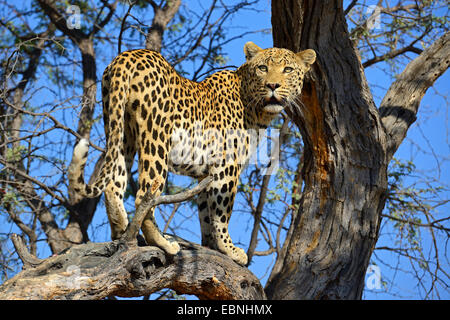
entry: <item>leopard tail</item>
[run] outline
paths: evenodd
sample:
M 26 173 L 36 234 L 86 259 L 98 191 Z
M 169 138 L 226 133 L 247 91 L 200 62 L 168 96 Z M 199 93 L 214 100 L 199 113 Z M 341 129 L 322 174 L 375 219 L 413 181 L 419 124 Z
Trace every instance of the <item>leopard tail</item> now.
M 125 86 L 116 87 L 114 92 L 110 92 L 111 88 L 110 84 L 115 82 L 114 70 L 107 68 L 103 74 L 102 85 L 102 91 L 103 111 L 105 128 L 106 144 L 106 153 L 100 170 L 94 181 L 88 185 L 84 179 L 84 169 L 86 164 L 89 146 L 88 139 L 81 139 L 76 145 L 73 152 L 73 157 L 68 169 L 69 189 L 81 196 L 89 198 L 94 198 L 100 196 L 105 188 L 114 177 L 118 169 L 116 161 L 120 153 L 123 153 L 123 147 L 124 125 L 124 118 L 126 99 Z

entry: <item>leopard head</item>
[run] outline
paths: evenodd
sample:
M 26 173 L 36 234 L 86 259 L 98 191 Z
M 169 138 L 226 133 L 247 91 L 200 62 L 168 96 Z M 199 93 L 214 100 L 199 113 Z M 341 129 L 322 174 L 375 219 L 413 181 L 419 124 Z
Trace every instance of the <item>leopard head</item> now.
M 277 48 L 262 49 L 252 42 L 247 42 L 244 47 L 246 62 L 242 67 L 244 67 L 246 75 L 243 80 L 244 94 L 248 103 L 256 107 L 260 112 L 271 115 L 275 115 L 282 111 L 288 104 L 293 102 L 300 96 L 303 84 L 304 76 L 316 59 L 316 54 L 314 50 L 309 49 L 295 53 L 287 49 Z

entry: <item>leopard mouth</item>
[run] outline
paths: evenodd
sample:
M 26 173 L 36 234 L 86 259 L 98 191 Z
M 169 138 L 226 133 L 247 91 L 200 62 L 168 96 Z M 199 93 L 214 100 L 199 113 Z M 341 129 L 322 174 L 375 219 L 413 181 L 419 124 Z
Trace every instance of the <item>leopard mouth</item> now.
M 269 97 L 271 98 L 266 98 L 264 99 L 263 110 L 264 111 L 268 113 L 272 113 L 275 114 L 281 112 L 284 108 L 281 101 L 274 96 Z

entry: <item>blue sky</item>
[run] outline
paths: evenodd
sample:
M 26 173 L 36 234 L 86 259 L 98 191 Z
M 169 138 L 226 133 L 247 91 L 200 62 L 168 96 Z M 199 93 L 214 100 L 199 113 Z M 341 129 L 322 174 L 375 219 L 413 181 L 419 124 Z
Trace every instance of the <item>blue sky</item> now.
M 447 187 L 450 180 L 450 176 L 449 116 L 448 104 L 444 97 L 448 95 L 448 83 L 450 83 L 450 75 L 447 71 L 434 85 L 423 98 L 418 116 L 418 122 L 411 127 L 404 142 L 396 154 L 397 158 L 414 161 L 417 172 L 422 172 L 446 183 Z M 387 294 L 384 289 L 372 291 L 366 290 L 363 298 L 371 299 L 420 298 L 414 288 L 415 282 L 409 273 L 395 272 L 387 266 L 379 265 L 382 279 L 393 279 L 394 285 L 388 283 Z M 262 30 L 271 28 L 270 15 L 270 0 L 260 0 L 257 6 L 258 11 L 244 10 L 235 15 L 231 23 L 228 36 L 238 35 L 246 31 Z M 229 60 L 226 64 L 240 66 L 244 61 L 243 46 L 247 41 L 251 41 L 264 48 L 273 46 L 271 33 L 254 33 L 231 42 L 222 49 L 227 53 Z M 382 71 L 376 67 L 366 69 L 366 76 L 371 87 L 376 104 L 379 104 L 394 77 Z M 241 217 L 236 212 L 231 219 L 230 232 L 235 242 L 248 243 L 251 231 L 246 218 Z M 103 208 L 99 209 L 94 218 L 93 225 L 103 225 L 99 228 L 89 228 L 90 236 L 97 241 L 109 241 L 109 228 Z M 250 268 L 264 283 L 273 264 L 272 257 L 256 257 Z M 184 224 L 182 235 L 193 241 L 200 242 L 200 230 L 195 216 L 190 224 Z M 397 256 L 390 253 L 379 251 L 378 255 L 393 265 L 400 263 L 402 268 L 408 271 L 408 263 L 403 259 L 397 260 Z M 392 245 L 395 239 L 388 236 L 381 238 L 376 247 Z M 189 220 L 191 210 L 179 210 L 178 221 Z M 65 121 L 71 127 L 75 128 L 77 117 L 73 116 Z M 39 252 L 42 257 L 49 255 L 48 248 L 42 247 Z M 449 291 L 441 290 L 441 298 L 450 298 Z M 450 203 L 440 209 L 444 214 L 450 210 Z M 100 64 L 97 71 L 99 79 L 103 71 L 104 65 Z M 178 179 L 177 183 L 189 184 L 191 179 Z M 446 199 L 450 199 L 450 193 L 448 189 L 441 196 Z M 197 1 L 184 1 L 193 8 L 197 5 Z M 429 241 L 429 237 L 425 231 L 423 237 L 425 242 Z M 106 54 L 112 58 L 116 52 L 112 50 Z M 2 223 L 0 228 L 0 232 L 8 232 Z M 441 250 L 445 250 L 445 239 L 439 239 L 443 242 Z M 35 99 L 36 104 L 41 99 L 45 99 L 45 95 Z M 418 146 L 427 149 L 425 153 L 419 151 Z M 90 159 L 96 159 L 91 149 Z M 132 204 L 127 204 L 127 209 L 132 210 Z M 101 60 L 111 60 L 102 55 Z M 440 261 L 447 266 L 448 271 L 448 261 Z M 74 66 L 74 73 L 80 71 Z M 234 208 L 239 211 L 239 203 Z M 87 174 L 90 175 L 91 170 L 87 169 Z M 443 156 L 448 161 L 441 161 Z M 164 221 L 159 220 L 160 227 Z M 70 161 L 70 156 L 66 158 Z

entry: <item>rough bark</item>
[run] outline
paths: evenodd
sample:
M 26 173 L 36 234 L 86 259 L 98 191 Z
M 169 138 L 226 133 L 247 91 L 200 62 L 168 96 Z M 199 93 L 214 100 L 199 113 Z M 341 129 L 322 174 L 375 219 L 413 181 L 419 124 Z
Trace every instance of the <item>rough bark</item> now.
M 54 299 L 95 300 L 112 296 L 131 297 L 147 295 L 164 288 L 170 288 L 178 292 L 196 295 L 201 299 L 265 299 L 264 291 L 257 278 L 247 269 L 238 265 L 230 258 L 213 250 L 177 238 L 183 249 L 174 257 L 166 256 L 162 250 L 152 246 L 141 247 L 121 241 L 102 243 L 91 243 L 73 246 L 64 253 L 40 261 L 23 251 L 26 246 L 16 247 L 24 262 L 25 270 L 5 282 L 0 288 L 0 299 L 15 300 L 25 299 L 29 300 L 42 299 L 47 300 Z
M 303 90 L 302 107 L 289 110 L 290 117 L 300 129 L 305 147 L 303 173 L 305 185 L 286 254 L 281 262 L 282 267 L 274 269 L 266 286 L 266 293 L 269 299 L 361 299 L 364 283 L 364 277 L 378 234 L 382 210 L 386 201 L 387 168 L 393 149 L 391 141 L 395 135 L 401 143 L 407 128 L 400 132 L 390 125 L 386 132 L 386 120 L 382 120 L 370 93 L 358 53 L 351 43 L 347 29 L 341 1 L 284 0 L 272 2 L 272 18 L 274 46 L 285 47 L 295 51 L 311 48 L 317 51 L 317 61 Z M 411 97 L 404 92 L 396 101 L 402 101 L 402 106 L 408 105 Z M 424 91 L 422 95 L 413 97 L 417 102 L 413 110 L 414 116 Z M 423 75 L 433 69 L 432 62 L 422 70 Z M 430 86 L 430 81 L 419 81 L 424 89 Z M 448 57 L 446 64 L 440 70 L 448 68 Z

